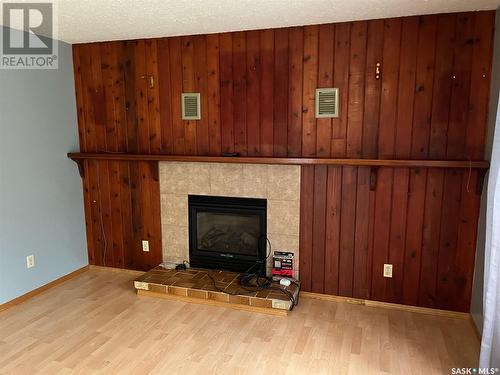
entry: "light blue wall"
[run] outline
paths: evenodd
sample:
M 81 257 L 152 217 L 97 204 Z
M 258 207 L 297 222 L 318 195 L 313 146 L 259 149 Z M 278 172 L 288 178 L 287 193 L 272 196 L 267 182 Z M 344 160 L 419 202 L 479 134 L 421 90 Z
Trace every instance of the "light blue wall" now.
M 65 43 L 59 43 L 59 70 L 0 70 L 0 305 L 88 264 L 86 248 L 82 196 L 82 184 L 75 164 L 65 156 L 67 152 L 78 150 L 78 144 L 71 46 Z M 35 254 L 35 267 L 27 270 L 25 257 L 30 254 Z

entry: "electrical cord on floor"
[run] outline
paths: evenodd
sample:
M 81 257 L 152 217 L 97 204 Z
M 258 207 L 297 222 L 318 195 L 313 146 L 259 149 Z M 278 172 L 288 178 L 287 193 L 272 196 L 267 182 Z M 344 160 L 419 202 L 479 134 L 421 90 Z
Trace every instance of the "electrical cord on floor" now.
M 242 290 L 234 292 L 228 291 L 218 287 L 216 281 L 209 271 L 207 271 L 207 275 L 211 280 L 215 289 L 220 292 L 231 295 L 251 295 L 263 290 L 275 290 L 281 292 L 287 296 L 291 303 L 290 312 L 298 303 L 298 293 L 297 295 L 297 300 L 290 291 L 286 287 L 282 288 L 272 286 L 272 278 L 266 276 L 262 276 L 259 272 L 249 272 L 256 267 L 263 264 L 267 266 L 267 261 L 272 251 L 272 247 L 268 238 L 266 238 L 267 243 L 269 246 L 269 250 L 264 261 L 262 262 L 257 262 L 250 267 L 244 272 L 241 275 L 239 279 L 239 285 Z M 293 281 L 291 282 L 296 285 L 300 292 L 300 284 Z
M 255 267 L 263 264 L 267 264 L 267 260 L 271 253 L 271 245 L 270 241 L 266 237 L 266 240 L 269 245 L 269 251 L 266 256 L 265 260 L 260 262 L 256 262 L 240 275 L 239 281 L 239 285 L 243 291 L 231 292 L 224 289 L 218 287 L 216 281 L 209 271 L 207 271 L 207 275 L 211 280 L 215 289 L 220 292 L 231 295 L 250 295 L 265 289 L 271 285 L 272 281 L 268 277 L 260 275 L 260 272 L 251 272 Z M 254 284 L 251 283 L 252 280 L 256 280 Z

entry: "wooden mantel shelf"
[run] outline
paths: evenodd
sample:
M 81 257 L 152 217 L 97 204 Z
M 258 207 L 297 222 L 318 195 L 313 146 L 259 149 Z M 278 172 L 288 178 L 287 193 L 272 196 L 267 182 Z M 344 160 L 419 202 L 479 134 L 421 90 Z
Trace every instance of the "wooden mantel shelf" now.
M 126 161 L 161 161 L 184 162 L 238 163 L 264 164 L 316 165 L 360 166 L 379 167 L 409 167 L 440 168 L 489 169 L 489 162 L 484 160 L 405 160 L 383 159 L 358 159 L 336 158 L 294 158 L 272 157 L 236 157 L 212 156 L 161 155 L 143 154 L 111 153 L 68 153 L 68 157 L 76 162 L 86 160 L 103 160 Z

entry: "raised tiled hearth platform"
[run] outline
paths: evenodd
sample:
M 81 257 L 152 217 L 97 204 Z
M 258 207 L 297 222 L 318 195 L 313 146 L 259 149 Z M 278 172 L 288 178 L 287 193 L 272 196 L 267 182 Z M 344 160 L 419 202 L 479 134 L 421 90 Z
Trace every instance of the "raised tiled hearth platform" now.
M 256 292 L 247 290 L 239 285 L 239 273 L 225 271 L 198 269 L 189 269 L 181 271 L 168 269 L 158 266 L 135 280 L 134 284 L 138 294 L 164 298 L 183 300 L 214 305 L 224 305 L 241 309 L 281 315 L 286 315 L 291 308 L 292 304 L 288 296 L 281 291 L 285 287 L 274 281 L 270 288 Z M 296 301 L 300 290 L 297 285 L 292 284 L 287 288 Z M 217 288 L 213 286 L 215 281 Z M 229 293 L 218 291 L 222 290 Z

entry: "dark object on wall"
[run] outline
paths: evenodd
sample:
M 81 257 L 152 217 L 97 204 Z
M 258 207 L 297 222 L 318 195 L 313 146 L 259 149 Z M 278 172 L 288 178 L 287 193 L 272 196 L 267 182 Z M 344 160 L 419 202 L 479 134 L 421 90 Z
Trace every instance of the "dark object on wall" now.
M 189 195 L 188 199 L 189 221 L 189 262 L 191 267 L 220 269 L 232 271 L 243 272 L 250 269 L 254 272 L 265 275 L 266 244 L 267 232 L 267 201 L 263 199 L 224 197 Z

